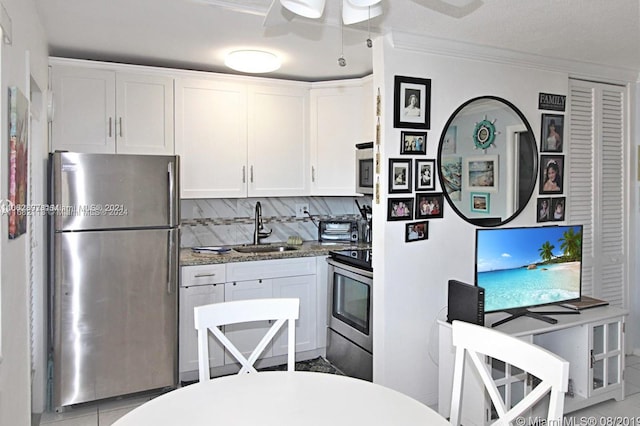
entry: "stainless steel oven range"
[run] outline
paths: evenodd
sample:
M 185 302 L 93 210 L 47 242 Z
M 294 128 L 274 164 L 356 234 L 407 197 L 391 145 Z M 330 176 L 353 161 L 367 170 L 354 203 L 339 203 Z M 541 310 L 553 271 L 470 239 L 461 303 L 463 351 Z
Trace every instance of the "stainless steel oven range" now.
M 328 274 L 328 318 L 327 359 L 340 370 L 350 376 L 372 381 L 372 289 L 373 283 L 372 254 L 370 249 L 366 250 L 343 250 L 331 252 L 327 261 L 329 265 Z

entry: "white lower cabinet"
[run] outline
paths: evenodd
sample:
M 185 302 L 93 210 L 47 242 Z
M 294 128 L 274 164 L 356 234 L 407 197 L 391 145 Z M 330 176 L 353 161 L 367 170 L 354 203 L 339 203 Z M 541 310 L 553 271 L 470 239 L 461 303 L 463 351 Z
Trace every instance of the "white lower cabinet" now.
M 224 265 L 199 265 L 195 266 L 183 267 L 181 273 L 180 303 L 179 314 L 179 373 L 198 370 L 198 359 L 197 336 L 194 324 L 194 307 L 223 302 L 225 293 L 224 284 Z M 224 350 L 221 344 L 210 335 L 209 342 L 210 366 L 215 367 L 224 365 Z
M 296 326 L 296 352 L 314 353 L 318 348 L 318 291 L 316 283 L 316 265 L 321 263 L 314 257 L 282 259 L 210 265 L 183 266 L 180 299 L 180 333 L 179 350 L 180 356 L 179 369 L 182 380 L 196 378 L 198 366 L 197 335 L 194 328 L 193 313 L 194 307 L 207 304 L 228 301 L 264 298 L 300 298 L 300 314 Z M 223 327 L 225 334 L 244 355 L 248 356 L 272 324 L 267 321 L 227 326 Z M 214 376 L 217 368 L 221 375 L 234 372 L 236 359 L 210 336 L 210 361 Z M 278 357 L 287 353 L 287 335 L 284 327 L 260 357 L 263 362 L 257 366 L 278 365 Z
M 312 257 L 307 258 L 298 258 L 232 263 L 227 265 L 227 282 L 225 286 L 225 301 L 253 299 L 260 298 L 284 298 L 289 297 L 300 298 L 300 313 L 299 318 L 296 322 L 296 352 L 316 349 L 316 260 Z M 227 327 L 224 332 L 245 356 L 249 355 L 271 324 L 258 322 Z M 275 338 L 273 343 L 266 348 L 260 358 L 267 358 L 272 356 L 283 355 L 287 353 L 287 338 L 286 329 L 282 328 Z M 230 354 L 225 354 L 225 364 L 236 362 Z
M 238 324 L 225 326 L 225 334 L 229 339 L 245 357 L 249 356 L 257 344 L 270 327 L 270 321 L 258 321 L 254 322 Z M 225 301 L 233 301 L 263 298 L 272 298 L 272 280 L 263 280 L 259 279 L 239 282 L 229 282 L 225 284 Z M 225 351 L 225 364 L 232 364 L 237 362 L 235 358 L 227 351 Z M 259 358 L 267 358 L 272 356 L 272 349 L 270 344 L 264 351 Z

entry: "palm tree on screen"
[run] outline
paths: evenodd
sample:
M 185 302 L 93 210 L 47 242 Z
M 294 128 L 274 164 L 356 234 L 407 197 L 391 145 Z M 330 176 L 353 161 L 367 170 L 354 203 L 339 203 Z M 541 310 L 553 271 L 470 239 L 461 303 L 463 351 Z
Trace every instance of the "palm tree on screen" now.
M 561 244 L 560 248 L 562 249 L 564 254 L 568 259 L 570 261 L 579 260 L 580 255 L 581 251 L 581 241 L 582 237 L 581 233 L 576 233 L 573 228 L 569 228 L 568 230 L 564 232 L 562 237 L 558 240 Z
M 554 245 L 550 244 L 551 243 L 547 241 L 539 248 L 539 252 L 541 257 L 543 261 L 548 261 L 552 259 L 553 258 L 553 254 L 552 252 L 555 247 Z

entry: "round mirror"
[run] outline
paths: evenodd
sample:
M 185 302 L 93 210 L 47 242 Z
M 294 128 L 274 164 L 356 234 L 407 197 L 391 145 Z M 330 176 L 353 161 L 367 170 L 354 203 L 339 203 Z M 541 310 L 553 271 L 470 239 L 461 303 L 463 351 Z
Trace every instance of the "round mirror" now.
M 452 115 L 446 124 L 440 139 L 438 154 L 440 184 L 449 203 L 459 216 L 468 222 L 480 226 L 499 226 L 512 220 L 523 210 L 532 195 L 536 182 L 538 166 L 538 153 L 534 134 L 524 115 L 511 103 L 503 99 L 490 96 L 485 96 L 472 99 L 460 106 Z

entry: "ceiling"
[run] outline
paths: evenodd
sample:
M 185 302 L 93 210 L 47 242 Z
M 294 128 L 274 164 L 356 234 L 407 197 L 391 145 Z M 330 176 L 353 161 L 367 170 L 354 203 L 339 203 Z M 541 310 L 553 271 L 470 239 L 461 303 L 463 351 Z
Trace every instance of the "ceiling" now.
M 35 0 L 48 38 L 51 56 L 59 56 L 218 72 L 231 72 L 223 65 L 224 53 L 243 47 L 267 49 L 283 56 L 282 68 L 268 76 L 310 81 L 357 77 L 369 74 L 372 69 L 371 50 L 366 45 L 367 37 L 397 31 L 506 49 L 520 52 L 610 66 L 640 72 L 640 0 L 489 0 L 467 0 L 468 5 L 460 7 L 452 5 L 453 0 L 383 0 L 384 14 L 370 21 L 340 28 L 340 1 L 327 0 L 324 15 L 318 20 L 303 18 L 277 10 L 269 15 L 267 27 L 263 24 L 272 0 Z M 343 54 L 348 64 L 340 68 L 337 60 Z

